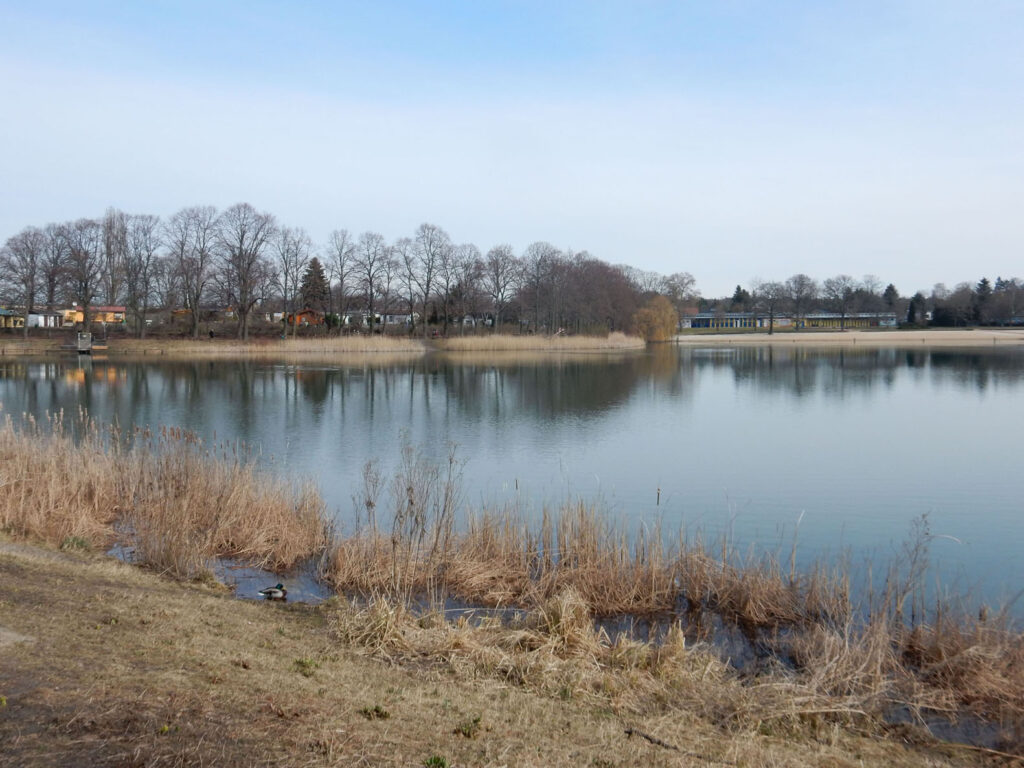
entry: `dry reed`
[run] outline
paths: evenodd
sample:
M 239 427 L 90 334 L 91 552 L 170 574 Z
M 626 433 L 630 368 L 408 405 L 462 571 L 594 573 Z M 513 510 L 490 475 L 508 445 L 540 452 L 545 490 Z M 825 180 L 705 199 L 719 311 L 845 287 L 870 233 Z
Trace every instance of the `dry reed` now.
M 356 620 L 374 636 L 370 642 L 351 627 L 340 634 L 354 642 L 391 655 L 436 653 L 447 659 L 469 652 L 471 664 L 519 682 L 541 679 L 540 687 L 556 686 L 587 689 L 618 663 L 635 674 L 653 674 L 653 658 L 666 641 L 643 643 L 622 635 L 612 641 L 594 625 L 600 617 L 649 617 L 669 622 L 668 638 L 683 628 L 670 622 L 683 620 L 696 636 L 717 620 L 738 627 L 761 656 L 761 670 L 725 698 L 693 693 L 676 677 L 668 693 L 659 674 L 636 689 L 638 697 L 656 700 L 693 695 L 687 706 L 710 706 L 718 719 L 752 722 L 825 718 L 877 718 L 894 709 L 952 715 L 966 711 L 1024 734 L 1024 639 L 1004 616 L 986 620 L 951 615 L 942 605 L 928 613 L 922 609 L 929 533 L 924 519 L 904 549 L 903 568 L 890 571 L 883 592 L 866 606 L 851 599 L 848 573 L 841 567 L 797 572 L 793 564 L 784 569 L 775 557 L 743 557 L 726 543 L 711 552 L 699 541 L 678 540 L 670 547 L 659 527 L 629 531 L 591 506 L 578 502 L 532 521 L 515 511 L 469 513 L 459 526 L 452 523 L 453 509 L 441 503 L 419 504 L 415 499 L 457 498 L 457 473 L 429 472 L 429 461 L 407 447 L 407 457 L 392 483 L 391 498 L 381 499 L 388 484 L 370 464 L 364 482 L 362 526 L 350 536 L 337 538 L 325 561 L 325 579 L 342 593 L 358 593 L 370 601 Z M 471 605 L 525 611 L 525 619 L 468 636 L 466 627 L 449 626 L 442 638 L 424 641 L 420 630 L 445 623 L 414 616 L 408 606 L 412 595 L 428 596 L 438 604 L 451 597 Z M 618 677 L 599 685 L 624 686 Z
M 599 351 L 614 351 L 644 349 L 645 345 L 643 339 L 626 335 L 620 332 L 614 332 L 606 336 L 569 336 L 521 335 L 493 334 L 450 338 L 440 343 L 441 349 L 452 352 L 510 351 L 594 352 Z
M 309 487 L 283 482 L 262 471 L 243 450 L 206 448 L 193 434 L 176 430 L 121 432 L 102 430 L 84 414 L 16 427 L 8 417 L 0 426 L 0 531 L 63 546 L 128 546 L 137 561 L 178 577 L 196 576 L 216 557 L 233 557 L 280 570 L 323 552 L 324 579 L 340 591 L 363 595 L 363 607 L 351 606 L 337 618 L 337 636 L 388 656 L 432 657 L 561 694 L 611 697 L 633 712 L 685 705 L 723 723 L 799 722 L 806 718 L 875 718 L 895 708 L 953 715 L 967 711 L 1005 728 L 1011 741 L 1024 739 L 1024 640 L 1004 612 L 993 617 L 955 612 L 944 602 L 925 612 L 922 586 L 930 534 L 922 524 L 904 552 L 904 568 L 891 571 L 881 593 L 867 607 L 853 604 L 845 572 L 820 569 L 801 574 L 769 557 L 743 558 L 726 545 L 713 554 L 699 541 L 668 540 L 658 528 L 629 531 L 588 505 L 577 503 L 533 521 L 514 511 L 472 513 L 459 525 L 462 464 L 452 450 L 440 465 L 406 443 L 395 475 L 388 482 L 372 462 L 365 468 L 358 530 L 346 537 L 331 532 L 320 497 Z M 739 627 L 762 655 L 762 668 L 746 680 L 734 675 L 709 650 L 686 651 L 682 632 L 699 633 L 705 615 Z M 409 606 L 420 596 L 523 611 L 512 622 L 446 622 L 434 614 L 416 616 Z M 594 623 L 595 617 L 660 617 L 669 629 L 658 642 L 643 642 L 623 634 L 612 639 Z
M 82 412 L 69 424 L 59 415 L 40 425 L 31 420 L 17 428 L 8 416 L 0 427 L 0 452 L 6 457 L 0 475 L 0 530 L 59 546 L 107 548 L 116 543 L 127 549 L 136 561 L 185 579 L 208 569 L 211 559 L 220 556 L 237 558 L 261 567 L 283 570 L 325 549 L 330 534 L 321 499 L 313 487 L 285 482 L 259 470 L 252 458 L 237 450 L 210 451 L 193 434 L 168 428 L 155 435 L 141 429 L 125 436 L 116 430 L 102 430 Z
M 293 355 L 314 356 L 336 356 L 393 353 L 422 354 L 427 350 L 422 341 L 404 336 L 364 335 L 347 335 L 277 339 L 254 339 L 250 341 L 163 339 L 151 340 L 119 339 L 110 346 L 109 354 L 128 355 L 148 355 L 157 354 L 171 356 L 206 357 L 285 357 Z

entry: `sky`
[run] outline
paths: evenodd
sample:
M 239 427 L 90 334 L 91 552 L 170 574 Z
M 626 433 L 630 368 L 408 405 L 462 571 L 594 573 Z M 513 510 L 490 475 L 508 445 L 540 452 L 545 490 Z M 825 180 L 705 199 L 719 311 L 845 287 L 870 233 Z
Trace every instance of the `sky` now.
M 691 271 L 705 297 L 730 294 L 735 285 L 805 273 L 820 279 L 841 273 L 893 282 L 904 296 L 933 285 L 1024 274 L 1024 2 L 722 0 L 718 2 L 283 2 L 0 2 L 0 242 L 25 226 L 103 214 L 107 207 L 168 216 L 186 205 L 248 202 L 324 243 L 332 230 L 376 231 L 391 239 L 411 235 L 422 221 L 441 225 L 457 243 L 510 244 L 520 253 L 535 240 L 660 273 Z

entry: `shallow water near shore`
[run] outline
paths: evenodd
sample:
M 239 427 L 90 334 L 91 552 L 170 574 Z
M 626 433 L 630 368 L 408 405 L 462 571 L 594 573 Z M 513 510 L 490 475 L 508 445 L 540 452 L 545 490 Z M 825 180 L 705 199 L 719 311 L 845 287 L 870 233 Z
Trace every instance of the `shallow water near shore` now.
M 726 535 L 740 551 L 770 551 L 786 562 L 795 536 L 798 566 L 845 557 L 854 578 L 866 589 L 870 560 L 876 585 L 887 563 L 899 558 L 913 522 L 926 514 L 931 533 L 932 574 L 948 591 L 997 605 L 1007 602 L 1024 586 L 1024 494 L 1019 435 L 1024 419 L 1024 348 L 969 349 L 749 347 L 678 348 L 667 344 L 642 353 L 504 357 L 490 362 L 431 355 L 412 361 L 301 363 L 258 360 L 174 362 L 94 361 L 72 358 L 0 362 L 0 405 L 10 416 L 85 409 L 101 423 L 173 425 L 194 431 L 210 443 L 246 443 L 274 472 L 314 477 L 343 531 L 352 528 L 362 467 L 368 459 L 378 459 L 386 478 L 397 460 L 402 434 L 443 461 L 450 443 L 458 444 L 466 502 L 477 507 L 515 506 L 529 515 L 574 497 L 601 503 L 609 515 L 674 536 L 679 529 L 710 542 Z M 1013 614 L 1024 616 L 1024 601 L 1016 601 Z

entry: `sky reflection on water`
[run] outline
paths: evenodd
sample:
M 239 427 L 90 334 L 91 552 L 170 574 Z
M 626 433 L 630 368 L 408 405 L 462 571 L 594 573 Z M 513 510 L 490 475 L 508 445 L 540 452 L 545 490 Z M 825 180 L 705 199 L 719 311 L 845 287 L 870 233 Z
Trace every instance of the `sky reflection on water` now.
M 787 552 L 798 520 L 800 562 L 847 551 L 856 572 L 868 557 L 886 561 L 897 552 L 914 519 L 927 514 L 936 538 L 931 552 L 945 582 L 999 601 L 1024 587 L 1024 519 L 1021 430 L 1024 420 L 1024 349 L 964 350 L 747 347 L 703 350 L 666 346 L 644 353 L 614 356 L 504 357 L 496 361 L 435 355 L 407 362 L 332 364 L 249 361 L 139 362 L 66 358 L 37 361 L 0 361 L 0 404 L 9 415 L 85 408 L 101 422 L 181 426 L 211 440 L 240 440 L 259 449 L 278 471 L 314 477 L 340 520 L 351 521 L 360 468 L 369 457 L 393 467 L 402 435 L 442 458 L 452 441 L 465 461 L 465 498 L 476 505 L 516 504 L 530 512 L 574 497 L 600 501 L 612 514 L 675 532 L 679 525 L 710 538 L 729 533 L 737 544 Z

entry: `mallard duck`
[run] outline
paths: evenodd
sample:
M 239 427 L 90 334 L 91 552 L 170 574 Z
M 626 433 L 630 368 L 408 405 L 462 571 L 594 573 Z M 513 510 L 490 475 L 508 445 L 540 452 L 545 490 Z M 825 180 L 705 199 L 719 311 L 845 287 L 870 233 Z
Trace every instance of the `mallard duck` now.
M 283 584 L 279 583 L 275 586 L 262 589 L 258 593 L 268 600 L 286 600 L 287 592 Z

